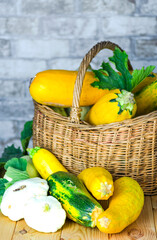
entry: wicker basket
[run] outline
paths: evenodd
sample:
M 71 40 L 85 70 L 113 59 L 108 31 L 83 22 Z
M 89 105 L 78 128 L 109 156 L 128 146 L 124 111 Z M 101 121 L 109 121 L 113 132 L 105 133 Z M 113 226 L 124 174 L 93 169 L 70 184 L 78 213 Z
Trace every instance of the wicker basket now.
M 79 69 L 74 88 L 73 101 L 73 106 L 69 117 L 64 117 L 57 113 L 47 106 L 34 102 L 35 112 L 34 111 L 33 132 L 33 145 L 42 147 L 47 149 L 54 153 L 56 156 L 69 171 L 75 174 L 86 168 L 96 166 L 101 166 L 109 170 L 115 179 L 122 176 L 130 176 L 139 182 L 144 191 L 145 195 L 152 195 L 157 194 L 157 115 L 157 111 L 152 112 L 152 113 L 121 122 L 96 126 L 92 126 L 84 122 L 79 120 L 80 111 L 79 106 L 79 102 L 84 76 L 88 66 L 95 55 L 101 50 L 105 48 L 114 50 L 115 46 L 120 47 L 113 43 L 104 41 L 96 44 L 86 55 L 82 61 Z M 132 67 L 128 60 L 129 68 L 131 71 Z

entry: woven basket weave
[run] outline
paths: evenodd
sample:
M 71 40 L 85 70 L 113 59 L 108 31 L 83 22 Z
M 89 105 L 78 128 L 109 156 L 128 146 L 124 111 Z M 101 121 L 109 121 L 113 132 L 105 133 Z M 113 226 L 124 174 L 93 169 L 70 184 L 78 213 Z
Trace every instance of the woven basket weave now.
M 98 166 L 104 167 L 112 173 L 114 180 L 122 176 L 130 176 L 139 182 L 144 191 L 145 195 L 152 195 L 157 194 L 157 115 L 157 111 L 152 112 L 152 113 L 121 122 L 96 126 L 92 126 L 80 120 L 80 116 L 79 101 L 84 77 L 87 69 L 94 56 L 101 50 L 105 48 L 114 50 L 116 45 L 122 50 L 119 46 L 113 43 L 104 41 L 96 44 L 85 56 L 81 63 L 75 83 L 73 97 L 73 106 L 69 117 L 64 117 L 57 113 L 47 106 L 38 103 L 34 101 L 33 139 L 33 146 L 39 146 L 47 149 L 54 153 L 55 155 L 70 172 L 77 174 L 82 170 L 89 167 Z M 132 70 L 132 66 L 128 60 L 129 69 Z

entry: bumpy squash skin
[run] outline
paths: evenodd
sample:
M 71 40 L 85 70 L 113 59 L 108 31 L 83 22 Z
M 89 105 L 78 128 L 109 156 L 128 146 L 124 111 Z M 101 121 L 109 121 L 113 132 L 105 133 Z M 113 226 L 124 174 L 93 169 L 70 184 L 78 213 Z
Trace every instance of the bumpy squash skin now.
M 123 121 L 123 120 L 132 118 L 135 114 L 137 109 L 136 103 L 135 102 L 134 107 L 131 115 L 129 110 L 123 110 L 119 115 L 120 107 L 118 104 L 118 102 L 111 102 L 112 99 L 116 99 L 117 98 L 117 94 L 122 92 L 118 89 L 114 89 L 116 90 L 110 90 L 110 92 L 105 95 L 94 104 L 87 114 L 85 118 L 85 122 L 86 121 L 92 125 L 97 125 L 106 124 L 110 123 Z
M 92 194 L 97 200 L 106 200 L 111 196 L 113 195 L 114 188 L 113 184 L 113 180 L 112 176 L 105 168 L 101 167 L 91 167 L 93 168 L 88 168 L 83 170 L 78 176 L 78 178 L 82 180 L 86 187 Z
M 37 170 L 43 179 L 47 179 L 50 175 L 58 171 L 63 171 L 67 172 L 67 171 L 64 167 L 54 155 L 49 151 L 45 149 L 41 148 L 35 153 L 32 159 L 34 165 Z
M 155 81 L 144 88 L 139 92 L 135 95 L 136 105 L 137 103 L 137 109 L 136 116 L 138 116 L 142 115 L 147 114 L 157 109 L 157 80 Z
M 70 173 L 59 171 L 49 176 L 47 180 L 50 188 L 50 194 L 59 200 L 66 211 L 69 218 L 78 223 L 87 227 L 95 227 L 97 218 L 99 214 L 103 212 L 103 210 L 101 206 L 89 193 L 86 189 L 81 180 L 80 180 L 74 175 Z
M 77 73 L 77 71 L 59 70 L 48 70 L 41 72 L 37 73 L 30 85 L 30 93 L 32 97 L 36 102 L 47 105 L 54 106 L 70 107 L 72 106 L 73 94 L 74 84 L 76 79 Z M 88 106 L 92 105 L 96 102 L 105 94 L 110 91 L 108 89 L 104 90 L 95 88 L 90 85 L 90 84 L 96 80 L 96 79 L 93 72 L 86 72 L 80 99 L 80 106 Z
M 122 177 L 115 181 L 114 187 L 115 187 L 113 196 L 109 199 L 109 208 L 106 210 L 101 214 L 99 216 L 97 220 L 97 226 L 100 231 L 107 233 L 119 233 L 125 228 L 136 220 L 140 214 L 144 204 L 144 195 L 143 191 L 140 186 L 136 181 L 131 178 L 127 177 Z

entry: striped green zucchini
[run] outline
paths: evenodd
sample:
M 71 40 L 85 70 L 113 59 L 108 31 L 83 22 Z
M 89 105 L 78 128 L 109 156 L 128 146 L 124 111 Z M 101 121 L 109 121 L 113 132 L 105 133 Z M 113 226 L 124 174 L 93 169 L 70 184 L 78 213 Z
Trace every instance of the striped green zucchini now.
M 82 225 L 89 227 L 95 227 L 96 225 L 96 221 L 99 214 L 103 212 L 103 208 L 101 206 L 89 193 L 85 187 L 82 181 L 80 180 L 74 175 L 70 173 L 66 172 L 59 171 L 49 176 L 47 180 L 50 188 L 50 194 L 59 200 L 66 211 L 67 212 L 67 216 L 74 221 Z

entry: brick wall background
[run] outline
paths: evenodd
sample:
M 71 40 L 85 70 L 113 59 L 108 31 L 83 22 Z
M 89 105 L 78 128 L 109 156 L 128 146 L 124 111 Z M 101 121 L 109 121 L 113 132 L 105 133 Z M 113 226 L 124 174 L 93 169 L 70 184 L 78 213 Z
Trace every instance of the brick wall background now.
M 23 127 L 24 122 L 33 118 L 33 105 L 28 89 L 29 83 L 29 79 L 34 76 L 37 72 L 52 68 L 53 69 L 65 69 L 74 70 L 78 68 L 83 57 L 90 48 L 99 41 L 106 40 L 112 41 L 120 45 L 128 54 L 134 68 L 138 68 L 152 64 L 157 65 L 157 0 L 58 0 L 0 0 L 0 155 L 4 147 L 13 143 L 18 147 L 20 144 L 20 133 Z M 100 66 L 101 61 L 112 54 L 105 49 L 93 60 L 92 65 L 94 67 Z

